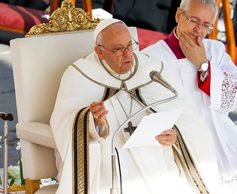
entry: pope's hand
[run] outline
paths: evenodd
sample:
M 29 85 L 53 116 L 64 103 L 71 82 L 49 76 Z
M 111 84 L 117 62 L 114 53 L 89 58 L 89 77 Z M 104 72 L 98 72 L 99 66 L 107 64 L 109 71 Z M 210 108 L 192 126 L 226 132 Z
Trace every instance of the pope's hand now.
M 166 146 L 170 146 L 174 144 L 176 142 L 177 136 L 176 130 L 172 129 L 164 131 L 159 135 L 158 135 L 155 137 L 161 145 Z
M 107 110 L 105 110 L 104 102 L 102 101 L 98 103 L 97 102 L 93 102 L 90 104 L 90 108 L 91 114 L 92 114 L 94 118 L 94 122 L 96 127 L 100 124 L 106 119 L 106 115 L 107 115 L 109 111 Z
M 196 69 L 200 69 L 201 64 L 207 61 L 207 59 L 205 53 L 205 48 L 199 36 L 196 39 L 196 43 L 187 33 L 183 32 L 181 32 L 179 38 L 179 44 L 186 58 L 191 62 L 198 68 Z

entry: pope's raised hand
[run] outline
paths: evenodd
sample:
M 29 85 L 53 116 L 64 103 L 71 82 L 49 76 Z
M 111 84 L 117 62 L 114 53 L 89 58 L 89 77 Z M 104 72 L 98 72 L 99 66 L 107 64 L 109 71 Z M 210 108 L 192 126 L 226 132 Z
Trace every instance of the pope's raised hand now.
M 159 135 L 158 135 L 155 137 L 161 145 L 165 146 L 169 146 L 173 145 L 176 141 L 177 139 L 177 135 L 176 130 L 172 129 L 164 131 Z
M 197 36 L 196 40 L 193 40 L 187 33 L 183 32 L 179 34 L 179 44 L 186 58 L 191 62 L 199 69 L 202 63 L 206 62 L 207 60 L 205 53 L 205 48 L 199 36 Z
M 90 108 L 91 114 L 92 114 L 94 118 L 94 122 L 96 127 L 100 124 L 106 119 L 106 115 L 107 115 L 109 111 L 107 110 L 105 110 L 104 102 L 102 101 L 98 103 L 97 102 L 93 102 L 90 104 Z

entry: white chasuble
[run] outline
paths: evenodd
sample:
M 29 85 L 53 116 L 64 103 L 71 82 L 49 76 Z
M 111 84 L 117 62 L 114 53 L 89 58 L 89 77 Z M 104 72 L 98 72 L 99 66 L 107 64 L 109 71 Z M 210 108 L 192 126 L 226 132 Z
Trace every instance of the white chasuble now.
M 126 92 L 129 91 L 147 105 L 173 96 L 174 94 L 159 84 L 151 81 L 149 75 L 152 70 L 160 71 L 162 66 L 160 61 L 148 57 L 140 53 L 136 53 L 137 59 L 137 63 L 133 74 L 127 79 L 123 81 L 115 78 L 106 71 L 94 52 L 85 58 L 77 61 L 67 69 L 63 76 L 60 87 L 55 106 L 50 122 L 57 146 L 56 155 L 58 171 L 59 187 L 56 194 L 73 193 L 74 185 L 71 174 L 73 174 L 72 159 L 74 156 L 69 149 L 72 149 L 72 137 L 73 122 L 78 112 L 84 108 L 89 106 L 91 102 L 99 102 L 104 99 L 105 108 L 109 111 L 106 120 L 109 131 L 107 132 L 102 127 L 97 134 L 94 124 L 92 116 L 90 112 L 88 118 L 88 131 L 91 138 L 89 145 L 89 193 L 94 194 L 109 194 L 112 186 L 111 157 L 111 141 L 114 133 L 127 118 L 125 111 L 129 115 L 131 104 L 131 96 Z M 178 98 L 172 101 L 152 107 L 156 112 L 165 111 L 184 107 L 183 111 L 175 124 L 180 132 L 179 141 L 182 142 L 172 147 L 155 146 L 153 147 L 141 147 L 126 149 L 120 149 L 129 137 L 128 133 L 123 130 L 118 134 L 116 141 L 116 146 L 119 152 L 122 176 L 123 188 L 123 194 L 136 193 L 144 193 L 148 194 L 165 193 L 169 194 L 178 193 L 200 193 L 199 189 L 203 190 L 203 193 L 219 193 L 218 182 L 218 171 L 213 141 L 212 136 L 204 122 L 196 111 L 192 101 L 184 89 L 173 77 L 168 71 L 164 68 L 161 74 L 179 93 Z M 150 113 L 146 111 L 133 119 L 132 124 L 136 127 L 140 122 L 142 117 Z M 143 107 L 133 99 L 132 104 L 132 115 Z M 125 110 L 123 110 L 115 95 L 115 91 L 119 91 L 117 95 Z M 119 177 L 117 172 L 116 181 L 119 190 Z M 108 95 L 109 91 L 114 91 L 112 96 Z M 121 90 L 123 86 L 126 91 Z M 92 139 L 97 140 L 97 144 Z M 199 184 L 199 188 L 194 184 Z M 105 98 L 106 95 L 110 97 Z
M 127 149 L 125 150 L 120 148 L 126 141 L 130 137 L 129 133 L 122 130 L 121 133 L 124 137 L 125 141 L 118 147 L 120 155 L 120 160 L 122 168 L 122 177 L 124 182 L 123 187 L 125 193 L 143 193 L 149 191 L 151 193 L 155 193 L 159 190 L 160 192 L 173 193 L 196 193 L 189 188 L 188 183 L 186 179 L 180 175 L 179 169 L 174 160 L 174 156 L 173 152 L 172 147 L 165 147 L 161 146 L 153 147 L 150 146 L 146 147 L 140 147 Z M 132 97 L 125 91 L 121 91 L 117 94 L 118 98 L 112 97 L 111 100 L 120 126 L 127 119 L 123 109 L 129 114 L 131 104 L 129 99 Z M 137 126 L 140 122 L 143 117 L 151 113 L 146 111 L 136 116 L 132 121 L 133 126 Z M 132 102 L 132 115 L 134 114 L 143 108 L 139 103 L 134 100 Z M 171 181 L 173 186 L 169 187 Z M 159 188 L 156 187 L 159 185 Z M 121 103 L 123 107 L 121 107 Z
M 206 56 L 210 63 L 211 75 L 210 96 L 203 92 L 198 88 L 197 77 L 197 68 L 187 59 L 177 59 L 173 52 L 163 40 L 143 50 L 142 52 L 147 54 L 151 57 L 153 57 L 163 61 L 165 66 L 177 79 L 184 87 L 191 97 L 197 110 L 205 121 L 213 135 L 221 180 L 223 184 L 228 184 L 235 185 L 236 193 L 237 191 L 237 135 L 237 127 L 228 116 L 228 112 L 235 110 L 237 106 L 237 68 L 231 60 L 228 54 L 227 55 L 223 44 L 217 41 L 205 39 L 203 41 L 206 52 Z

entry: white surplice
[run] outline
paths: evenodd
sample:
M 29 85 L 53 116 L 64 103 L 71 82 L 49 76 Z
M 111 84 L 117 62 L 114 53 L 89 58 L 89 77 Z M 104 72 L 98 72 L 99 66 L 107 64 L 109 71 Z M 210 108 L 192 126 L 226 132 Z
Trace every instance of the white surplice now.
M 80 109 L 90 105 L 91 102 L 98 102 L 103 98 L 105 86 L 120 89 L 122 82 L 108 73 L 101 64 L 95 51 L 84 59 L 80 59 L 74 63 L 77 68 L 70 66 L 63 75 L 54 110 L 50 122 L 57 146 L 56 154 L 59 184 L 57 194 L 72 193 L 72 131 L 74 118 L 76 114 Z M 174 193 L 199 193 L 196 187 L 191 183 L 190 178 L 185 173 L 182 167 L 174 161 L 174 156 L 172 147 L 164 147 L 160 146 L 148 147 L 141 147 L 126 149 L 120 149 L 130 136 L 122 130 L 118 135 L 116 142 L 116 146 L 119 152 L 122 172 L 123 188 L 123 194 L 134 193 L 144 193 L 148 194 L 165 193 L 169 194 Z M 157 111 L 164 111 L 184 107 L 184 109 L 179 118 L 176 125 L 180 131 L 204 182 L 210 193 L 219 194 L 218 181 L 218 170 L 212 136 L 205 123 L 195 109 L 191 99 L 184 89 L 168 71 L 164 68 L 161 74 L 179 93 L 178 98 L 170 102 L 155 106 L 153 109 Z M 97 134 L 95 129 L 92 115 L 90 113 L 89 129 L 91 138 L 100 142 L 100 152 L 96 153 L 90 152 L 90 160 L 89 164 L 90 178 L 90 193 L 103 194 L 109 194 L 112 185 L 111 160 L 111 142 L 113 134 L 127 117 L 122 109 L 120 104 L 115 96 L 105 101 L 105 107 L 109 112 L 107 119 L 109 127 L 109 136 L 105 132 L 104 139 Z M 159 84 L 151 81 L 149 75 L 152 70 L 160 71 L 162 63 L 158 60 L 150 58 L 140 53 L 136 53 L 138 60 L 138 67 L 134 75 L 123 82 L 126 90 L 131 90 L 140 86 L 140 92 L 143 99 L 147 104 L 173 96 L 174 94 Z M 131 104 L 131 97 L 126 91 L 120 90 L 117 95 L 127 113 L 129 113 Z M 132 115 L 143 107 L 134 100 L 132 101 Z M 145 112 L 132 120 L 133 125 L 137 126 L 143 116 L 150 113 Z
M 223 43 L 214 40 L 204 39 L 203 42 L 205 49 L 207 58 L 210 62 L 211 75 L 210 96 L 199 89 L 197 81 L 197 68 L 187 58 L 179 59 L 178 60 L 166 42 L 162 40 L 151 46 L 145 48 L 142 52 L 147 54 L 151 57 L 153 57 L 163 61 L 165 66 L 177 79 L 184 87 L 191 97 L 198 111 L 207 124 L 213 135 L 215 144 L 219 170 L 222 183 L 228 183 L 237 185 L 237 127 L 228 116 L 228 112 L 235 110 L 237 106 L 237 68 L 231 60 L 230 56 L 226 53 L 225 47 Z

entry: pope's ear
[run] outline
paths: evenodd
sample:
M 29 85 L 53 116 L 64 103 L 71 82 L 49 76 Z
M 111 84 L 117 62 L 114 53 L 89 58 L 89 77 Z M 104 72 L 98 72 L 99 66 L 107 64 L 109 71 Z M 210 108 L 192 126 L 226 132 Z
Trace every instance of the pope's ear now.
M 106 59 L 105 58 L 103 54 L 101 46 L 98 46 L 98 45 L 94 47 L 94 51 L 97 53 L 98 57 L 102 60 Z

